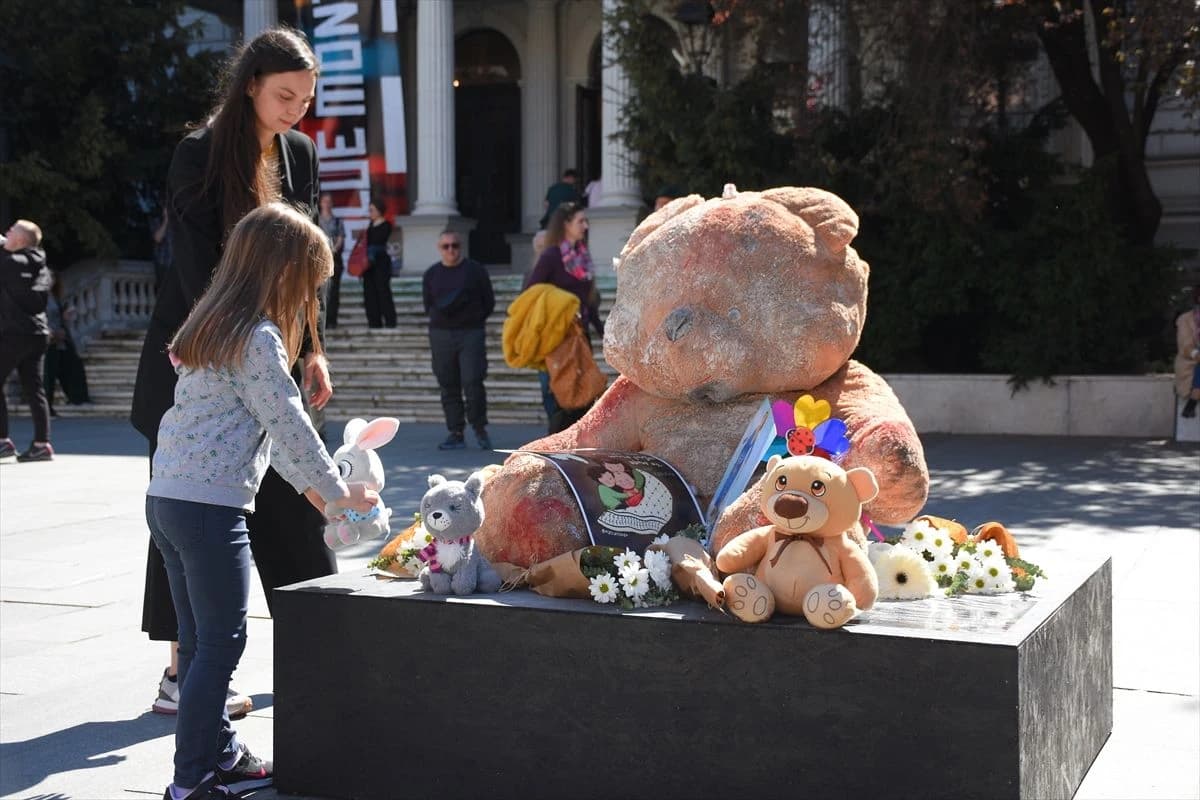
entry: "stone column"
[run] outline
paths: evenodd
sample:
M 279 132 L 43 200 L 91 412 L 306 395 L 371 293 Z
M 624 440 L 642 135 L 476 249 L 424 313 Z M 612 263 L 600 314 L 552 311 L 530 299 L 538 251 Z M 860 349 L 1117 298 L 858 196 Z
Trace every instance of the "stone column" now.
M 603 0 L 603 11 L 605 15 L 602 31 L 602 129 L 601 162 L 602 192 L 596 206 L 630 206 L 636 208 L 642 205 L 639 188 L 634 177 L 632 155 L 623 142 L 613 135 L 621 131 L 621 113 L 630 90 L 628 77 L 616 58 L 607 16 L 615 10 L 619 0 Z
M 526 64 L 523 69 L 522 132 L 523 181 L 522 186 L 522 230 L 531 233 L 537 230 L 538 223 L 544 211 L 543 204 L 546 189 L 557 180 L 558 152 L 557 120 L 558 116 L 558 66 L 556 48 L 556 6 L 551 0 L 527 0 Z
M 244 0 L 243 7 L 243 40 L 247 42 L 265 30 L 277 24 L 277 6 L 275 0 Z
M 423 0 L 417 3 L 416 68 L 416 159 L 412 166 L 416 200 L 410 216 L 397 217 L 396 222 L 403 232 L 404 264 L 418 270 L 438 260 L 436 244 L 441 230 L 452 229 L 460 231 L 469 256 L 469 232 L 474 222 L 460 217 L 455 194 L 455 103 L 453 81 L 454 49 L 454 3 L 450 0 Z
M 621 112 L 630 90 L 628 78 L 622 67 L 616 63 L 608 17 L 620 0 L 603 0 L 604 21 L 602 31 L 602 104 L 601 189 L 599 200 L 588 209 L 590 222 L 589 247 L 598 271 L 611 271 L 613 259 L 617 256 L 635 227 L 639 210 L 642 205 L 639 188 L 633 173 L 633 155 L 619 139 L 612 136 L 621 129 Z
M 417 3 L 417 56 L 416 60 L 417 134 L 417 200 L 413 215 L 434 214 L 456 215 L 458 211 L 455 196 L 455 136 L 453 72 L 454 54 L 453 23 L 453 2 L 439 2 Z

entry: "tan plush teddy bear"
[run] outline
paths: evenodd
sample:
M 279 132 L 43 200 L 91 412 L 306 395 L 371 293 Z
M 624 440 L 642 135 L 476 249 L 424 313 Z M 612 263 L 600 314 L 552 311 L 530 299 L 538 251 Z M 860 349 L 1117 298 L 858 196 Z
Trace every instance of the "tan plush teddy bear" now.
M 742 621 L 759 622 L 771 617 L 771 609 L 788 615 L 803 616 L 817 628 L 839 628 L 859 611 L 871 608 L 878 595 L 877 577 L 863 549 L 845 534 L 860 516 L 862 503 L 872 500 L 879 490 L 873 474 L 865 468 L 843 469 L 831 461 L 813 456 L 771 457 L 763 483 L 760 507 L 771 524 L 741 533 L 722 547 L 714 561 L 721 573 L 731 573 L 724 583 L 727 608 Z
M 926 501 L 928 477 L 921 443 L 903 407 L 883 380 L 863 364 L 850 360 L 866 320 L 868 267 L 849 244 L 858 231 L 858 216 L 839 197 L 819 189 L 788 187 L 741 193 L 728 186 L 723 197 L 708 199 L 695 195 L 675 200 L 642 221 L 618 258 L 616 298 L 605 327 L 604 356 L 621 374 L 585 416 L 567 430 L 525 445 L 532 450 L 595 448 L 650 453 L 672 464 L 694 489 L 702 509 L 706 508 L 763 397 L 793 403 L 802 393 L 830 403 L 832 415 L 846 422 L 851 447 L 843 465 L 868 467 L 878 479 L 881 492 L 865 509 L 878 523 L 902 524 L 916 516 Z M 526 566 L 591 543 L 572 492 L 555 468 L 536 456 L 513 454 L 484 487 L 486 519 L 476 538 L 489 560 Z M 714 532 L 713 553 L 731 537 L 761 524 L 757 484 L 726 508 Z

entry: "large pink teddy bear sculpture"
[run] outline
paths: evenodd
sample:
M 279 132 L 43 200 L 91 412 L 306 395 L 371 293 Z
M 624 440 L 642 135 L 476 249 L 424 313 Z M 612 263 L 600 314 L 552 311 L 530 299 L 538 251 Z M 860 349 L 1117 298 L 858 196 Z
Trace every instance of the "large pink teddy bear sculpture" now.
M 531 450 L 598 448 L 650 453 L 672 464 L 694 488 L 702 509 L 706 509 L 737 445 L 764 397 L 791 402 L 804 393 L 829 402 L 834 416 L 846 422 L 851 446 L 842 466 L 868 468 L 877 478 L 881 491 L 864 509 L 877 523 L 900 524 L 913 518 L 926 503 L 928 475 L 921 443 L 908 416 L 887 384 L 864 364 L 851 360 L 866 319 L 868 266 L 849 244 L 858 231 L 858 216 L 841 198 L 820 189 L 788 187 L 740 193 L 730 185 L 722 197 L 706 200 L 697 195 L 677 199 L 645 219 L 632 234 L 617 262 L 618 289 L 604 332 L 604 358 L 621 373 L 590 411 L 569 429 L 526 445 Z M 486 521 L 475 537 L 488 560 L 527 566 L 590 543 L 571 491 L 555 468 L 534 455 L 513 454 L 484 487 Z M 761 524 L 757 482 L 725 509 L 714 530 L 710 549 L 715 552 L 732 537 Z M 850 535 L 862 542 L 861 525 Z

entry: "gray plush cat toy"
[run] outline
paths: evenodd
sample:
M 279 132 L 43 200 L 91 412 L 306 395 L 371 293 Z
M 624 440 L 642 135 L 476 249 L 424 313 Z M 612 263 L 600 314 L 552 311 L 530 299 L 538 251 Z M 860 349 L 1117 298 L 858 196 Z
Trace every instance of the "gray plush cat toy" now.
M 467 595 L 477 591 L 485 593 L 495 592 L 501 587 L 501 578 L 477 549 L 473 537 L 485 517 L 481 499 L 482 475 L 476 471 L 465 481 L 449 481 L 439 474 L 431 475 L 428 480 L 430 487 L 422 499 L 420 509 L 423 526 L 434 540 L 418 554 L 425 565 L 418 574 L 422 587 L 437 594 Z

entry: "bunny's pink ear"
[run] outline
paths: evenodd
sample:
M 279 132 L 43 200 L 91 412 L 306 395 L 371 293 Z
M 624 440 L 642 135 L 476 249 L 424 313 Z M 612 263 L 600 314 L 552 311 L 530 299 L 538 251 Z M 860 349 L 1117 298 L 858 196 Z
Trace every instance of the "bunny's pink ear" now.
M 375 419 L 366 424 L 358 434 L 355 441 L 356 446 L 363 450 L 373 450 L 391 441 L 398 430 L 399 424 L 398 418 L 384 417 Z

